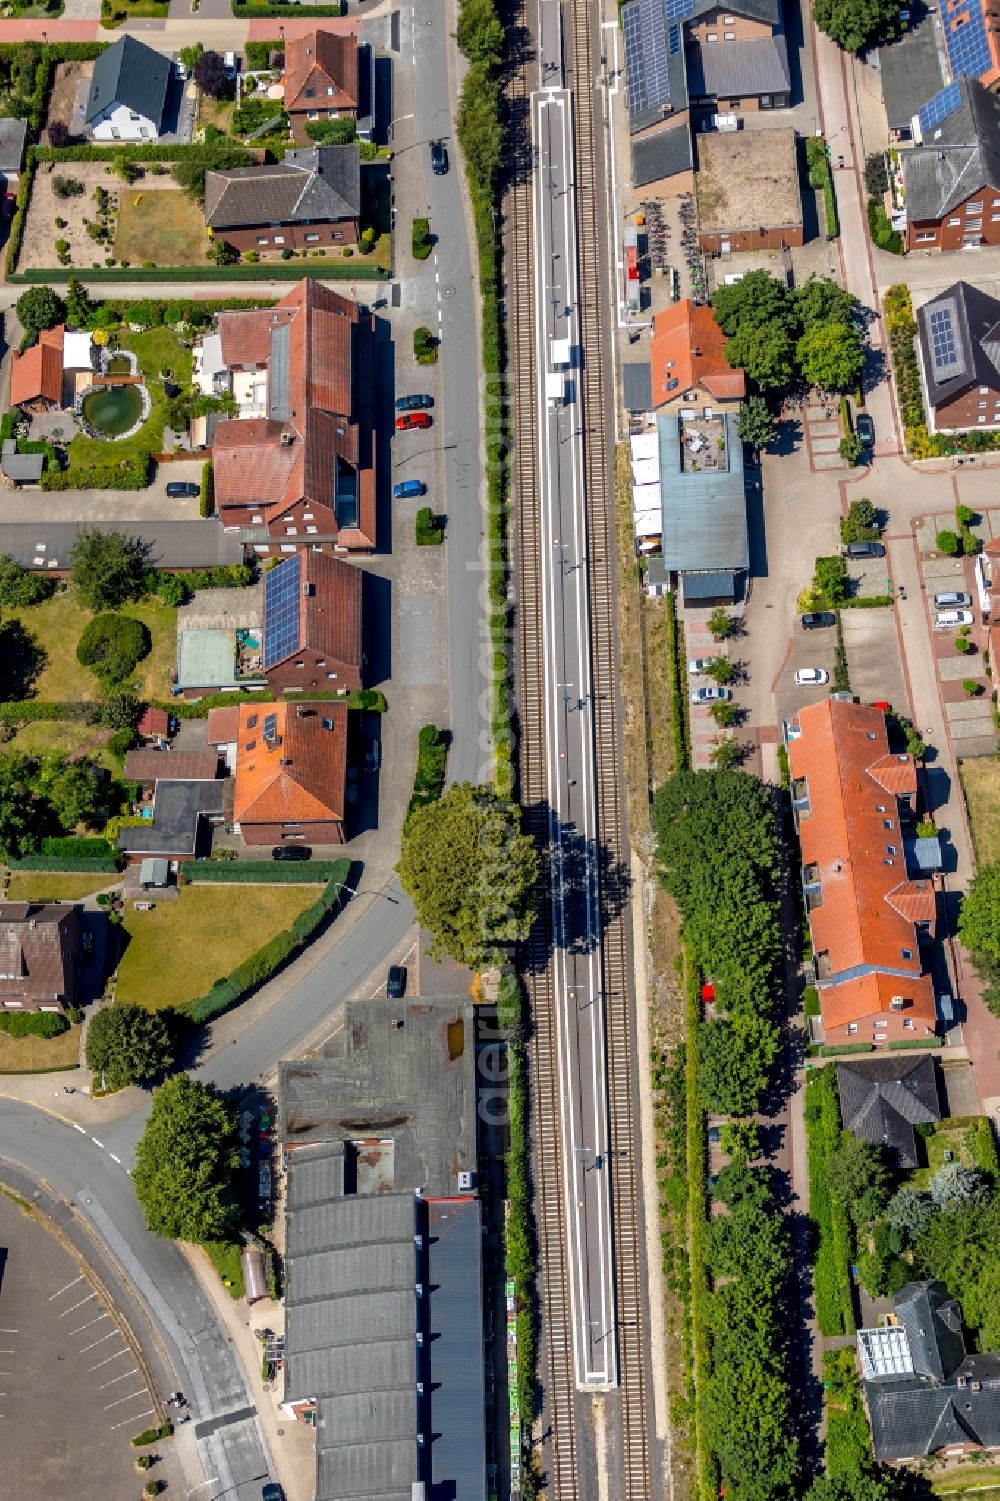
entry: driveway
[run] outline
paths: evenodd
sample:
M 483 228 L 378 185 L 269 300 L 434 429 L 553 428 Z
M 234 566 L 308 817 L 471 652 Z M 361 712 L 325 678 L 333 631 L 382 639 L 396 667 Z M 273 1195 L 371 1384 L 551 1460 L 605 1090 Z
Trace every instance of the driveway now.
M 841 621 L 851 689 L 864 703 L 887 701 L 901 713 L 908 716 L 909 702 L 901 654 L 895 608 L 841 611 Z
M 139 492 L 89 489 L 47 492 L 31 489 L 4 492 L 0 513 L 3 522 L 37 522 L 43 518 L 46 522 L 100 521 L 137 522 L 195 520 L 199 517 L 199 497 L 170 498 L 165 494 L 168 482 L 183 481 L 200 485 L 205 458 L 194 460 L 181 460 L 157 466 L 153 481 L 147 489 Z

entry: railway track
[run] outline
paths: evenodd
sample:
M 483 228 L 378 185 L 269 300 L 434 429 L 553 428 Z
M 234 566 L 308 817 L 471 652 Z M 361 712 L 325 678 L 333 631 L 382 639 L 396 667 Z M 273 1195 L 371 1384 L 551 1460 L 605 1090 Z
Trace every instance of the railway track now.
M 582 371 L 594 710 L 601 833 L 606 860 L 602 870 L 603 980 L 606 1005 L 620 1399 L 611 1422 L 615 1496 L 622 1501 L 651 1501 L 645 1370 L 646 1310 L 641 1255 L 633 1037 L 629 982 L 628 908 L 618 912 L 616 902 L 626 901 L 628 852 L 619 758 L 616 636 L 613 459 L 604 372 L 610 354 L 602 325 L 604 236 L 592 41 L 600 20 L 588 0 L 563 0 L 569 87 L 573 90 L 580 284 L 592 294 L 581 298 Z M 528 829 L 544 849 L 548 836 L 543 658 L 543 627 L 533 290 L 532 276 L 532 187 L 529 161 L 525 160 L 504 203 L 510 261 L 506 281 L 512 409 L 515 427 L 513 539 L 516 551 L 518 696 L 520 715 L 521 797 Z M 543 1380 L 551 1435 L 547 1451 L 546 1494 L 555 1501 L 578 1501 L 576 1415 L 569 1276 L 563 1208 L 562 1108 L 559 1081 L 556 1003 L 548 961 L 552 939 L 546 899 L 526 965 L 533 1026 L 531 1049 L 535 1196 L 542 1313 Z M 529 136 L 528 101 L 536 82 L 531 60 L 513 78 L 508 96 L 513 118 Z M 514 23 L 535 35 L 536 19 L 522 0 Z

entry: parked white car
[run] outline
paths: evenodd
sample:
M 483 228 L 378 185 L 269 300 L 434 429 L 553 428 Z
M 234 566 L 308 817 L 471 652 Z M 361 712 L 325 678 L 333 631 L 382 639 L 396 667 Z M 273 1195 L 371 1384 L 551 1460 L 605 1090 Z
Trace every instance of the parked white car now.
M 692 675 L 699 675 L 705 673 L 712 664 L 720 659 L 717 656 L 709 657 L 689 659 L 688 664 L 688 672 Z
M 795 686 L 803 686 L 822 685 L 829 682 L 829 674 L 826 670 L 815 667 L 807 667 L 796 670 L 794 677 Z
M 951 609 L 937 612 L 934 619 L 934 630 L 946 630 L 974 623 L 974 616 L 972 611 L 968 609 Z
M 691 690 L 690 699 L 692 704 L 707 704 L 732 700 L 732 692 L 728 687 L 720 686 L 706 686 Z
M 937 610 L 943 610 L 957 608 L 968 608 L 973 603 L 970 594 L 958 590 L 934 594 L 934 605 Z

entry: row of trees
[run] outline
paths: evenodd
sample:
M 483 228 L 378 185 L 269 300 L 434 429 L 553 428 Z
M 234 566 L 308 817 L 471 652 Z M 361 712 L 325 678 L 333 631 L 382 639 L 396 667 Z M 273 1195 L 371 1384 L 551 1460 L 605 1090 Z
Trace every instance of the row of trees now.
M 856 386 L 863 368 L 864 350 L 858 327 L 858 304 L 855 298 L 828 278 L 812 278 L 794 290 L 762 268 L 748 273 L 733 285 L 719 287 L 713 303 L 716 321 L 729 338 L 725 353 L 728 362 L 746 373 L 762 392 L 780 391 L 800 380 L 828 391 L 848 390 Z
M 35 852 L 47 836 L 71 832 L 81 825 L 96 829 L 120 811 L 125 801 L 125 790 L 122 785 L 108 778 L 102 768 L 86 757 L 71 762 L 61 753 L 43 756 L 32 756 L 11 752 L 0 753 L 0 855 L 6 860 L 21 858 Z
M 970 951 L 976 970 L 985 982 L 984 1000 L 994 1015 L 1000 1016 L 1000 863 L 981 867 L 971 883 L 962 901 L 959 917 L 959 934 L 964 945 Z
M 774 993 L 781 950 L 777 887 L 779 871 L 778 830 L 770 792 L 755 778 L 741 771 L 718 770 L 709 772 L 680 772 L 658 790 L 652 811 L 661 879 L 678 904 L 684 923 L 684 935 L 698 968 L 713 980 L 720 1016 L 702 1026 L 699 1034 L 700 1084 L 706 1109 L 725 1114 L 751 1114 L 758 1106 L 779 1051 L 779 1032 L 774 1017 Z

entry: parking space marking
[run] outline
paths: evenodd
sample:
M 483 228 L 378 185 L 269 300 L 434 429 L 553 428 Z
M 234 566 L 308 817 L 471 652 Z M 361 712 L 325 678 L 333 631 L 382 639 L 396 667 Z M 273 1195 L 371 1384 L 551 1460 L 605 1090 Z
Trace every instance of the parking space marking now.
M 84 1353 L 109 1338 L 114 1338 L 118 1333 L 117 1329 L 93 1342 L 89 1346 L 82 1347 L 81 1353 Z
M 105 1150 L 104 1144 L 94 1137 L 91 1137 L 92 1142 L 96 1145 L 102 1150 Z
M 80 1133 L 85 1135 L 87 1134 L 84 1127 L 75 1122 L 70 1124 L 72 1124 L 74 1129 Z
M 92 1300 L 97 1296 L 96 1292 L 91 1292 L 88 1296 L 81 1300 L 76 1304 L 65 1310 L 59 1316 L 60 1319 L 66 1316 L 71 1312 L 82 1306 L 87 1302 Z
M 131 1370 L 119 1376 L 112 1378 L 107 1382 L 100 1385 L 97 1389 L 102 1390 L 111 1385 L 112 1385 L 137 1373 L 137 1368 L 132 1368 Z
M 110 1357 L 104 1359 L 88 1370 L 91 1372 L 96 1370 L 115 1359 L 116 1359 L 129 1352 L 127 1346 Z
M 118 1427 L 136 1423 L 146 1416 L 153 1415 L 154 1409 L 148 1409 L 145 1412 L 130 1416 L 121 1422 L 111 1425 L 111 1431 L 115 1431 Z
M 71 1287 L 84 1280 L 81 1275 L 66 1284 L 54 1294 L 50 1296 L 49 1301 L 53 1301 L 60 1296 Z
M 122 1405 L 138 1397 L 142 1397 L 148 1400 L 148 1395 L 144 1387 L 141 1388 L 125 1397 L 107 1405 L 104 1410 L 108 1411 L 117 1406 Z
M 89 1321 L 84 1325 L 70 1332 L 70 1337 L 77 1335 L 94 1324 L 110 1317 L 110 1313 L 104 1312 L 96 1318 Z

